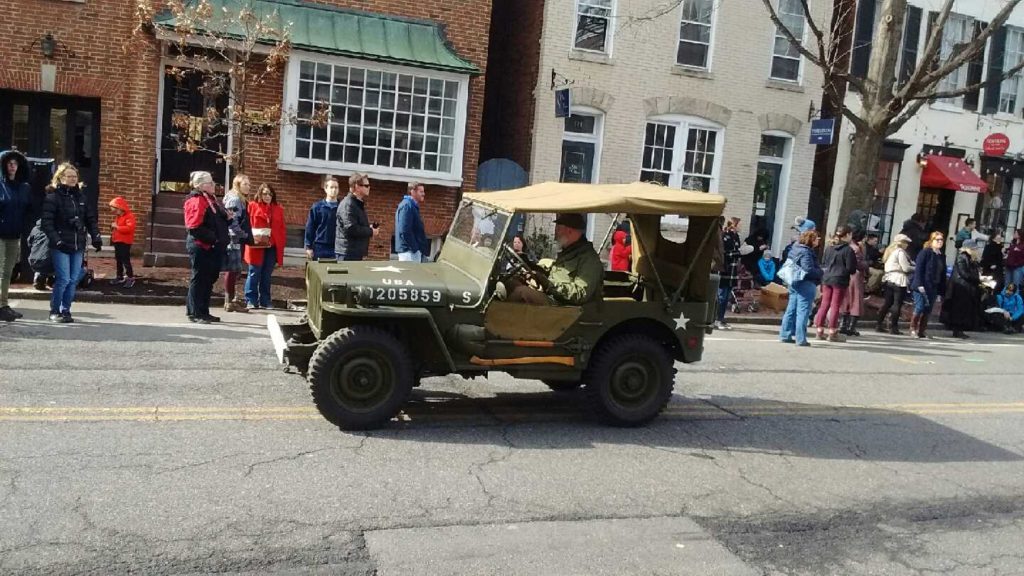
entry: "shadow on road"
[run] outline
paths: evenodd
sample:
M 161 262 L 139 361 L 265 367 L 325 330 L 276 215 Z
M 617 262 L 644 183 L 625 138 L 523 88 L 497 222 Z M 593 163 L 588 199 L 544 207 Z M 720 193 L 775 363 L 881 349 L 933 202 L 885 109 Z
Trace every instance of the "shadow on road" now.
M 647 427 L 627 429 L 606 427 L 589 421 L 584 411 L 582 393 L 501 393 L 491 398 L 471 398 L 444 392 L 418 391 L 404 409 L 404 420 L 373 434 L 405 441 L 452 443 L 501 443 L 503 437 L 479 433 L 481 424 L 514 426 L 514 447 L 528 449 L 582 449 L 604 444 L 632 444 L 683 451 L 730 452 L 760 453 L 822 459 L 936 463 L 967 462 L 1016 462 L 1024 457 L 909 411 L 784 402 L 744 397 L 713 397 L 703 400 L 688 399 L 671 403 L 664 414 Z M 940 404 L 930 410 L 943 411 Z

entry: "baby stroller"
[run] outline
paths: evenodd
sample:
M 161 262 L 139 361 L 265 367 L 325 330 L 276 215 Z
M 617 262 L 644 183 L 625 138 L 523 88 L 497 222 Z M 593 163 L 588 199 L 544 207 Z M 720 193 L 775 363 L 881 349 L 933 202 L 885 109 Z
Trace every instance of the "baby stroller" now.
M 734 285 L 730 291 L 730 310 L 734 313 L 740 313 L 743 311 L 754 313 L 759 312 L 759 298 L 760 290 L 755 281 L 754 277 L 746 267 L 740 263 L 736 263 L 736 275 L 737 279 Z

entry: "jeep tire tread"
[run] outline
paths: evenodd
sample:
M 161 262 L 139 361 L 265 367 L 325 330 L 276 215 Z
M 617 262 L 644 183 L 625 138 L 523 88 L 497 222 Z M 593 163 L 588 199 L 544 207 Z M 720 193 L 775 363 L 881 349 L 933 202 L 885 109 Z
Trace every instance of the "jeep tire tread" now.
M 598 420 L 609 425 L 627 427 L 643 425 L 651 421 L 663 411 L 671 398 L 675 376 L 674 362 L 670 353 L 658 340 L 642 334 L 626 334 L 617 336 L 602 344 L 594 352 L 585 375 L 585 397 L 589 409 Z
M 311 393 L 316 407 L 326 419 L 345 430 L 364 430 L 380 427 L 396 416 L 409 396 L 414 382 L 414 374 L 406 347 L 388 332 L 371 326 L 355 326 L 337 331 L 321 343 L 310 359 L 308 373 Z

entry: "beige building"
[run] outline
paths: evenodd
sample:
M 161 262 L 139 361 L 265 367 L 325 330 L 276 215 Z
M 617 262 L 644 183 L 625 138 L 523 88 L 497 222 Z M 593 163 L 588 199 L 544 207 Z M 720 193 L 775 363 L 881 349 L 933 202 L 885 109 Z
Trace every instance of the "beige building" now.
M 512 2 L 518 6 L 495 6 L 495 18 L 506 16 L 517 31 L 491 37 L 493 42 L 510 42 L 512 47 L 492 47 L 491 68 L 505 64 L 505 75 L 489 87 L 483 158 L 510 157 L 526 168 L 530 182 L 563 181 L 614 183 L 650 180 L 674 187 L 721 193 L 728 198 L 727 215 L 741 218 L 744 233 L 759 225 L 767 230 L 776 253 L 788 242 L 791 223 L 807 209 L 815 146 L 809 144 L 809 114 L 821 100 L 821 74 L 779 36 L 760 2 L 722 2 L 714 0 L 684 0 L 677 6 L 658 0 L 551 0 L 542 3 Z M 793 30 L 806 29 L 799 0 L 775 0 Z M 556 118 L 556 93 L 561 87 L 571 91 L 571 117 Z M 811 1 L 817 22 L 828 22 L 830 2 Z M 517 102 L 509 91 L 532 90 L 532 103 Z M 502 119 L 515 126 L 515 131 L 487 132 Z M 598 221 L 591 231 L 599 242 L 606 228 Z M 536 4 L 542 15 L 531 14 L 523 4 Z M 489 137 L 499 137 L 505 145 L 486 142 Z M 533 50 L 532 39 L 539 40 L 539 50 Z

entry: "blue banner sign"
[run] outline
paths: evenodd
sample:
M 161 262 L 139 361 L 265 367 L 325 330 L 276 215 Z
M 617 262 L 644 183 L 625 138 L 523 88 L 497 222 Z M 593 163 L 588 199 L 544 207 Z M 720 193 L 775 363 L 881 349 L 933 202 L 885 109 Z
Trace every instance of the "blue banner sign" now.
M 810 131 L 810 144 L 819 145 L 831 145 L 833 141 L 835 122 L 833 117 L 828 119 L 822 119 L 812 120 Z

